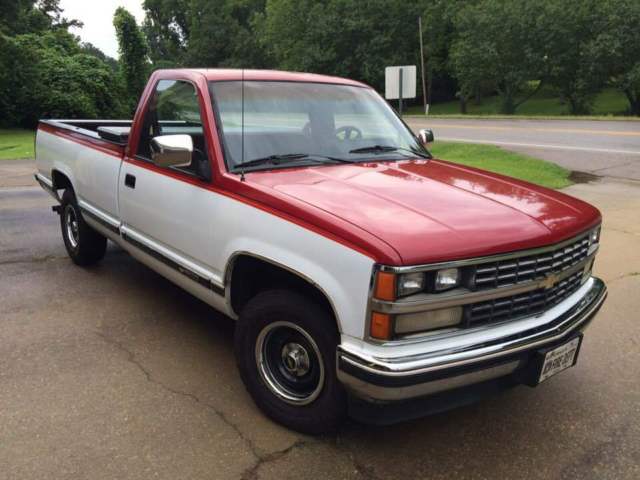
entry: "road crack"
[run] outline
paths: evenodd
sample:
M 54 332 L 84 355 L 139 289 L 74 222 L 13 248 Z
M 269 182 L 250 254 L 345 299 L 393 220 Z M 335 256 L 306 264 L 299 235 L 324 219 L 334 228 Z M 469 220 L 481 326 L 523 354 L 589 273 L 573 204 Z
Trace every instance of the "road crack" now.
M 155 378 L 151 373 L 136 357 L 134 353 L 121 342 L 101 332 L 94 332 L 107 343 L 116 347 L 117 349 L 126 354 L 128 362 L 134 365 L 138 370 L 142 372 L 148 382 L 155 384 L 171 394 L 181 396 L 201 405 L 210 410 L 221 420 L 234 431 L 243 442 L 251 453 L 255 460 L 254 464 L 243 472 L 241 476 L 242 480 L 251 480 L 257 478 L 257 473 L 260 468 L 266 464 L 277 460 L 296 449 L 305 446 L 309 443 L 307 440 L 299 440 L 293 443 L 289 446 L 283 449 L 268 453 L 262 453 L 250 438 L 233 422 L 228 417 L 225 413 L 213 405 L 202 400 L 195 394 L 176 389 L 166 384 Z
M 613 278 L 609 280 L 607 280 L 607 283 L 611 284 L 611 283 L 619 281 L 628 278 L 633 277 L 640 276 L 640 272 L 637 272 L 633 271 L 635 272 L 630 272 L 622 274 Z
M 288 447 L 259 457 L 257 462 L 251 467 L 243 472 L 241 479 L 244 480 L 254 480 L 258 478 L 258 472 L 264 465 L 278 460 L 285 456 L 294 450 L 300 448 L 307 446 L 310 442 L 303 440 L 298 440 Z
M 351 450 L 347 450 L 347 455 L 351 463 L 354 467 L 356 471 L 363 479 L 368 480 L 379 480 L 383 477 L 378 476 L 375 472 L 374 467 L 370 465 L 366 465 L 359 461 Z M 336 448 L 340 448 L 338 444 L 341 442 L 340 434 L 338 433 L 335 438 Z

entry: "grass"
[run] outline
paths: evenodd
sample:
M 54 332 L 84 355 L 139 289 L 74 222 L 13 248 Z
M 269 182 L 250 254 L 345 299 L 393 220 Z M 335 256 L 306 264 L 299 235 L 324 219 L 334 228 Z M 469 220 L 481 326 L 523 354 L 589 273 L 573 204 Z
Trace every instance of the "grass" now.
M 507 175 L 551 188 L 561 188 L 572 184 L 568 177 L 570 172 L 554 164 L 524 155 L 510 152 L 494 146 L 486 145 L 454 143 L 450 142 L 435 142 L 431 150 L 435 157 Z M 34 132 L 29 130 L 0 130 L 0 160 L 24 158 L 34 158 L 33 145 Z
M 562 188 L 573 184 L 569 178 L 570 171 L 552 163 L 525 155 L 504 150 L 498 147 L 487 145 L 455 143 L 451 142 L 435 142 L 430 150 L 434 157 L 453 162 L 494 172 L 513 177 L 550 188 Z
M 527 101 L 518 108 L 515 116 L 554 118 L 552 117 L 573 118 L 608 119 L 624 115 L 628 107 L 628 103 L 625 96 L 616 89 L 605 89 L 595 97 L 592 115 L 579 117 L 569 116 L 568 106 L 550 89 L 542 89 L 538 94 Z M 431 105 L 429 115 L 440 116 L 438 115 L 469 117 L 478 116 L 499 115 L 500 100 L 498 96 L 485 97 L 478 105 L 473 100 L 468 103 L 468 115 L 460 114 L 459 101 L 440 103 Z M 423 114 L 423 108 L 419 106 L 411 106 L 406 113 L 410 115 L 415 114 L 419 115 Z M 635 117 L 622 117 L 626 119 L 632 119 Z M 514 116 L 506 116 L 507 119 Z
M 30 130 L 12 129 L 0 129 L 0 160 L 26 158 L 34 158 L 34 136 L 35 132 Z

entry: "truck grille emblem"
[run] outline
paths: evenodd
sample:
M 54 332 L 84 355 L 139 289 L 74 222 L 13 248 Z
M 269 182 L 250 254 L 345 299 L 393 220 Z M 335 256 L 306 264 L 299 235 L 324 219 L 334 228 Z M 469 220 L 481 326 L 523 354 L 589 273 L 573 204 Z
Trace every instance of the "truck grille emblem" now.
M 558 274 L 550 273 L 543 279 L 541 283 L 541 287 L 545 289 L 549 289 L 553 287 L 558 281 L 559 280 L 559 276 Z

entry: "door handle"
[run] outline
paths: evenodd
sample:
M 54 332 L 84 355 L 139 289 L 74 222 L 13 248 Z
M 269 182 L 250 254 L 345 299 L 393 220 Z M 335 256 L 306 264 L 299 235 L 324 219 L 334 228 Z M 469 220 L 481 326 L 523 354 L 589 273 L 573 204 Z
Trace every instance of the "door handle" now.
M 135 188 L 136 181 L 136 177 L 130 174 L 126 174 L 125 177 L 124 183 L 125 185 L 126 186 L 133 189 Z

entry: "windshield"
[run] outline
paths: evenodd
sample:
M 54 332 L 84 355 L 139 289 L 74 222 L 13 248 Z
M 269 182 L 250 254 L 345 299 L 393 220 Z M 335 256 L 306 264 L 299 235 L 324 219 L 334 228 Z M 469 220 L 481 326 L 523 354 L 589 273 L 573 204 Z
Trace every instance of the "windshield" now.
M 270 81 L 244 81 L 244 89 L 241 81 L 211 82 L 212 99 L 217 116 L 228 168 L 235 171 L 241 163 L 254 169 L 275 168 L 280 165 L 293 166 L 309 164 L 382 160 L 394 160 L 419 157 L 431 158 L 385 101 L 369 88 L 332 84 Z

